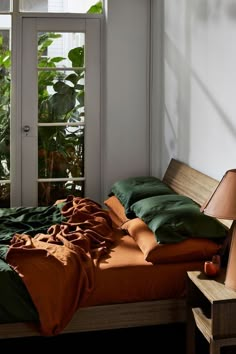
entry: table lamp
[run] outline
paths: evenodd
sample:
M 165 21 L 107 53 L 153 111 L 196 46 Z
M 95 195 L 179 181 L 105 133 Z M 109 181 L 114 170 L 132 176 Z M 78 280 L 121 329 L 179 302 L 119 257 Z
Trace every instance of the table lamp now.
M 200 209 L 204 214 L 214 217 L 218 219 L 233 220 L 233 221 L 229 230 L 228 239 L 230 245 L 227 266 L 225 282 L 225 286 L 232 289 L 236 291 L 236 169 L 231 169 L 226 172 L 221 180 L 215 190 L 207 201 L 203 205 Z

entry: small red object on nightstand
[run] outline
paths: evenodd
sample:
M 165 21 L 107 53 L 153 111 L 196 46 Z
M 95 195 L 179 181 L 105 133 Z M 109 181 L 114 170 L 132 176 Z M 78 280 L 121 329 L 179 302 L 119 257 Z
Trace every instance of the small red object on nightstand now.
M 206 261 L 204 264 L 204 273 L 208 276 L 213 277 L 218 275 L 220 270 L 220 256 L 218 255 L 216 255 L 212 257 L 212 261 Z

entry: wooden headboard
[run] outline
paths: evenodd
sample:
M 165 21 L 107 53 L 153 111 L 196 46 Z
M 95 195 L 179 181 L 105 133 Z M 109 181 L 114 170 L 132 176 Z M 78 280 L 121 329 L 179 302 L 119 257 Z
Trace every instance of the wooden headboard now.
M 219 181 L 211 177 L 200 172 L 184 163 L 172 158 L 163 177 L 163 181 L 177 193 L 184 195 L 194 200 L 200 206 L 204 204 L 208 199 L 217 186 Z M 222 220 L 218 220 L 229 228 L 232 222 L 233 221 L 227 220 Z

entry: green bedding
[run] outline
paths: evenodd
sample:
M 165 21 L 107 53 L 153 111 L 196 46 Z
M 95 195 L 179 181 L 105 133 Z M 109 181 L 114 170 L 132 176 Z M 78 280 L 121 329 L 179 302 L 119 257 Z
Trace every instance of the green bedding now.
M 190 237 L 208 238 L 220 242 L 227 236 L 227 228 L 216 219 L 206 215 L 200 212 L 200 207 L 191 199 L 182 195 L 170 195 L 155 196 L 143 199 L 131 205 L 131 209 L 135 215 L 144 221 L 154 233 L 158 242 L 162 244 L 179 242 Z
M 24 284 L 21 279 L 15 271 L 5 262 L 0 257 L 0 282 L 1 286 L 0 299 L 0 323 L 21 322 L 22 320 L 27 321 L 38 321 L 38 315 L 33 303 Z
M 58 204 L 57 206 L 41 207 L 29 207 L 7 208 L 0 208 L 0 244 L 9 244 L 12 237 L 15 233 L 25 233 L 31 236 L 33 236 L 39 233 L 45 233 L 49 227 L 53 224 L 62 222 L 63 218 L 60 211 L 63 204 Z
M 38 315 L 27 290 L 19 275 L 5 262 L 6 256 L 10 243 L 10 241 L 15 233 L 25 233 L 33 237 L 38 233 L 46 233 L 49 227 L 53 224 L 60 223 L 65 219 L 61 214 L 61 208 L 63 204 L 58 204 L 57 206 L 43 207 L 36 207 L 4 208 L 0 209 L 0 282 L 1 286 L 0 293 L 0 323 L 8 323 L 13 322 L 38 320 Z
M 176 194 L 172 189 L 167 186 L 164 182 L 157 178 L 152 176 L 139 176 L 137 177 L 132 177 L 120 180 L 119 180 L 113 184 L 110 191 L 109 196 L 115 195 L 119 200 L 125 209 L 125 213 L 128 218 L 132 218 L 135 217 L 131 207 L 133 203 L 146 198 L 159 195 L 163 195 Z

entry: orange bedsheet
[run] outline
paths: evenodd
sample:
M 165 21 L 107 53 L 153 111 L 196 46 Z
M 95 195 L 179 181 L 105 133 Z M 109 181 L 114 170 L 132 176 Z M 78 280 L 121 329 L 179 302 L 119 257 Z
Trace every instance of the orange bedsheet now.
M 110 255 L 107 259 L 101 261 L 95 271 L 95 285 L 94 289 L 86 300 L 81 303 L 81 306 L 86 306 L 111 304 L 128 302 L 145 301 L 167 299 L 184 297 L 186 294 L 186 270 L 203 270 L 203 261 L 159 264 L 153 265 L 152 263 L 145 261 L 143 254 L 132 237 L 126 235 L 121 237 L 116 247 L 111 250 Z
M 183 298 L 186 294 L 186 271 L 197 270 L 203 271 L 204 265 L 204 260 L 165 263 L 152 265 L 153 263 L 146 261 L 143 253 L 134 238 L 124 234 L 125 230 L 119 229 L 127 219 L 125 215 L 123 206 L 117 202 L 116 198 L 110 197 L 105 203 L 109 209 L 109 213 L 114 225 L 117 229 L 116 236 L 116 247 L 113 248 L 107 258 L 101 261 L 95 271 L 95 285 L 94 289 L 86 300 L 81 303 L 81 306 L 86 306 L 101 305 L 130 302 Z

